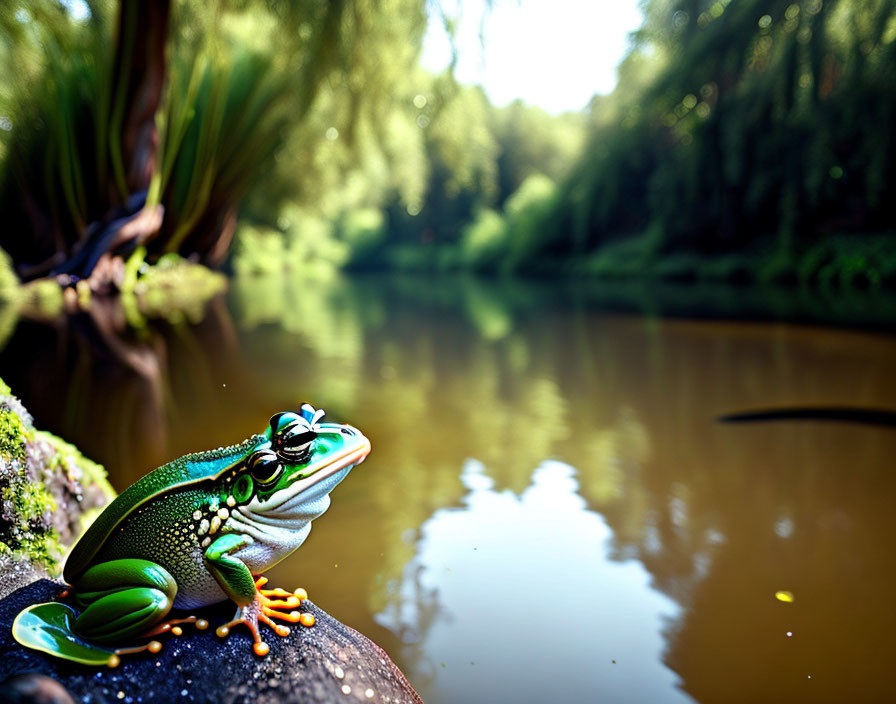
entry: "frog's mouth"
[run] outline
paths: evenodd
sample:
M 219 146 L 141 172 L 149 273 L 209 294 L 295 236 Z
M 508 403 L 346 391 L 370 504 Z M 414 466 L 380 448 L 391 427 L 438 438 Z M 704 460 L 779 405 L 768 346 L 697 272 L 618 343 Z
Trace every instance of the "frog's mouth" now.
M 289 512 L 289 508 L 294 504 L 311 502 L 330 492 L 344 477 L 348 470 L 364 461 L 371 449 L 370 441 L 356 429 L 350 426 L 342 425 L 337 429 L 324 431 L 340 434 L 341 439 L 349 440 L 341 450 L 329 453 L 318 461 L 310 463 L 296 478 L 293 482 L 258 504 L 258 508 L 267 513 L 276 513 Z

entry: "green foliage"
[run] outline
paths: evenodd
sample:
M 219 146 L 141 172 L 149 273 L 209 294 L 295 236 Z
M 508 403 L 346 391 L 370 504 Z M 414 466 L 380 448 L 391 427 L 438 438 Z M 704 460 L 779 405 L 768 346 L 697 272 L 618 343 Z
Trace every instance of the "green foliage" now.
M 896 122 L 896 4 L 882 0 L 873 3 L 757 0 L 741 2 L 647 2 L 646 22 L 619 71 L 620 81 L 614 94 L 593 99 L 584 149 L 573 117 L 552 117 L 518 103 L 499 110 L 489 107 L 478 89 L 460 88 L 446 105 L 423 114 L 429 181 L 422 203 L 387 205 L 388 230 L 375 251 L 365 251 L 365 266 L 390 266 L 401 270 L 566 271 L 609 277 L 645 276 L 660 279 L 875 286 L 890 281 L 885 251 L 894 247 L 896 223 L 887 205 L 896 195 L 896 146 L 890 126 Z M 869 236 L 855 234 L 842 243 L 831 231 L 867 232 L 882 231 L 875 246 L 862 244 Z
M 275 154 L 288 114 L 284 105 L 287 77 L 274 71 L 271 59 L 239 50 L 232 59 L 200 57 L 174 65 L 167 108 L 161 116 L 162 134 L 161 166 L 154 189 L 167 214 L 159 238 L 166 252 L 212 252 L 220 234 L 214 223 L 235 210 Z
M 268 228 L 260 228 L 249 225 L 243 225 L 238 234 L 234 256 L 234 270 L 236 274 L 241 276 L 256 275 L 275 275 L 283 272 L 287 267 L 287 263 L 282 255 L 285 248 L 284 238 L 282 234 Z
M 62 290 L 55 280 L 47 279 L 38 279 L 27 284 L 22 287 L 20 296 L 22 307 L 44 319 L 52 319 L 59 315 L 63 309 L 64 303 Z
M 517 102 L 501 109 L 491 105 L 480 88 L 457 85 L 450 74 L 432 77 L 416 65 L 427 14 L 423 0 L 278 2 L 177 2 L 171 19 L 168 82 L 157 121 L 162 141 L 149 199 L 166 207 L 162 231 L 148 246 L 150 257 L 174 251 L 221 263 L 234 237 L 233 270 L 245 275 L 301 269 L 313 277 L 328 276 L 335 268 L 502 272 L 572 271 L 588 275 L 872 286 L 891 284 L 888 237 L 896 228 L 890 205 L 896 197 L 896 4 L 889 0 L 650 0 L 613 94 L 594 98 L 587 113 L 555 116 Z M 28 7 L 26 24 L 16 3 L 0 9 L 0 62 L 22 68 L 0 84 L 0 118 L 10 114 L 14 128 L 0 130 L 0 203 L 9 223 L 0 238 L 16 263 L 31 263 L 76 246 L 88 225 L 127 195 L 119 139 L 125 92 L 111 82 L 115 3 L 90 3 L 90 18 L 76 22 L 59 4 L 43 0 Z M 858 233 L 880 232 L 866 244 Z
M 468 268 L 476 270 L 496 268 L 502 253 L 506 251 L 507 228 L 504 218 L 496 211 L 489 209 L 484 209 L 479 212 L 474 220 L 463 229 L 461 247 L 463 264 Z
M 337 225 L 340 236 L 354 251 L 363 251 L 376 245 L 383 235 L 383 218 L 380 212 L 373 209 L 355 210 L 344 214 Z
M 556 189 L 552 180 L 541 174 L 532 174 L 525 180 L 514 194 L 509 197 L 505 204 L 507 249 L 508 253 L 502 268 L 509 270 L 520 269 L 524 264 L 531 265 L 537 257 L 546 253 L 551 247 L 555 233 L 551 221 Z
M 106 183 L 98 183 L 99 174 L 124 168 L 106 148 L 110 91 L 100 89 L 98 75 L 109 58 L 108 44 L 98 40 L 104 25 L 100 20 L 87 26 L 74 22 L 60 7 L 55 11 L 33 8 L 31 12 L 12 6 L 1 14 L 6 66 L 17 66 L 22 59 L 24 72 L 7 71 L 5 114 L 11 128 L 1 133 L 6 153 L 0 172 L 0 205 L 9 226 L 0 235 L 4 247 L 16 262 L 36 263 L 58 248 L 66 250 L 76 242 L 87 223 L 97 216 Z
M 384 219 L 382 213 L 375 209 L 368 208 L 366 209 L 357 209 L 344 213 L 335 224 L 336 237 L 345 244 L 351 253 L 353 264 L 362 265 L 369 263 L 369 259 L 384 237 Z
M 403 270 L 446 270 L 462 268 L 490 271 L 517 267 L 530 252 L 550 245 L 552 229 L 539 234 L 519 217 L 513 220 L 514 234 L 500 234 L 494 214 L 505 217 L 509 198 L 532 190 L 526 198 L 545 201 L 544 184 L 563 178 L 574 155 L 580 149 L 586 123 L 581 115 L 549 116 L 541 110 L 518 102 L 501 109 L 491 106 L 479 88 L 461 86 L 445 91 L 437 78 L 432 87 L 414 97 L 420 106 L 416 124 L 422 138 L 428 177 L 423 200 L 404 202 L 394 197 L 386 202 L 387 230 L 379 252 L 371 252 L 364 261 L 380 266 L 391 266 Z M 519 241 L 515 247 L 510 242 L 519 235 Z
M 150 253 L 178 251 L 217 264 L 227 255 L 238 206 L 249 198 L 249 209 L 259 220 L 274 217 L 287 201 L 321 204 L 329 217 L 356 205 L 377 204 L 388 189 L 419 201 L 419 176 L 414 169 L 393 176 L 385 166 L 403 156 L 402 114 L 413 125 L 412 107 L 395 113 L 392 97 L 404 92 L 409 107 L 416 88 L 406 81 L 414 66 L 425 21 L 421 0 L 337 2 L 307 0 L 291 3 L 219 1 L 210 3 L 177 3 L 171 20 L 167 90 L 156 118 L 161 143 L 148 201 L 166 206 L 162 230 L 149 245 Z M 69 255 L 84 238 L 87 225 L 99 219 L 128 196 L 121 134 L 125 114 L 136 106 L 124 103 L 129 93 L 124 77 L 132 59 L 136 28 L 124 22 L 119 56 L 114 54 L 114 8 L 91 2 L 89 19 L 76 22 L 59 3 L 40 3 L 26 10 L 14 3 L 0 7 L 0 57 L 8 68 L 25 60 L 30 81 L 5 80 L 0 103 L 3 130 L 10 119 L 15 128 L 1 135 L 0 149 L 10 152 L 0 165 L 0 205 L 10 219 L 1 241 L 18 264 L 35 264 L 57 253 Z M 366 176 L 322 203 L 320 188 L 339 184 L 359 162 Z M 368 178 L 374 170 L 387 173 L 387 179 Z
M 18 296 L 18 279 L 14 272 L 11 259 L 5 251 L 0 248 L 0 304 L 7 304 L 13 301 Z
M 848 288 L 854 286 L 871 287 L 892 286 L 896 281 L 896 250 L 892 237 L 877 235 L 860 237 L 845 235 L 839 235 L 814 244 L 800 260 L 797 273 L 801 282 L 808 285 L 818 284 L 825 288 L 830 287 Z
M 506 200 L 502 213 L 487 209 L 481 210 L 471 224 L 464 228 L 460 249 L 459 263 L 467 269 L 496 272 L 508 272 L 527 267 L 531 268 L 536 258 L 555 255 L 555 230 L 550 220 L 554 210 L 556 191 L 556 186 L 550 178 L 538 173 L 533 173 L 524 180 L 516 191 Z
M 654 259 L 655 249 L 652 244 L 646 236 L 640 236 L 615 241 L 604 246 L 595 254 L 585 260 L 584 267 L 586 273 L 604 277 L 636 276 L 650 266 Z M 677 275 L 682 265 L 670 262 L 671 268 L 668 273 Z
M 562 225 L 568 249 L 607 250 L 596 258 L 601 271 L 636 274 L 638 267 L 619 260 L 616 240 L 637 238 L 650 226 L 662 231 L 658 255 L 670 259 L 653 272 L 680 278 L 687 269 L 699 276 L 791 281 L 811 279 L 812 261 L 797 263 L 801 252 L 819 245 L 826 252 L 824 230 L 833 228 L 865 231 L 896 226 L 886 202 L 896 196 L 896 176 L 891 169 L 896 150 L 890 127 L 896 116 L 896 32 L 896 4 L 883 0 L 869 3 L 755 0 L 740 2 L 657 2 L 646 5 L 647 20 L 620 72 L 620 85 L 611 97 L 594 102 L 590 144 L 562 187 L 555 220 Z M 750 249 L 774 237 L 773 253 L 738 259 L 727 254 Z M 868 261 L 860 256 L 844 259 L 837 271 L 862 271 L 873 280 Z M 697 262 L 720 256 L 715 267 Z M 842 284 L 853 275 L 836 276 Z
M 293 205 L 285 208 L 278 222 L 280 228 L 243 224 L 238 232 L 233 262 L 235 272 L 239 275 L 277 275 L 287 272 L 300 272 L 312 278 L 328 277 L 345 264 L 351 250 L 348 242 L 336 238 L 337 227 L 306 209 Z M 362 220 L 364 215 L 356 212 L 354 220 Z M 374 213 L 375 217 L 380 220 L 379 213 Z
M 503 205 L 507 198 L 516 192 L 528 177 L 539 174 L 556 181 L 566 176 L 569 165 L 580 155 L 584 134 L 584 121 L 582 115 L 571 113 L 553 116 L 536 107 L 527 106 L 520 101 L 516 101 L 504 108 L 493 110 L 492 122 L 495 141 L 497 145 L 497 175 L 499 191 L 498 205 Z

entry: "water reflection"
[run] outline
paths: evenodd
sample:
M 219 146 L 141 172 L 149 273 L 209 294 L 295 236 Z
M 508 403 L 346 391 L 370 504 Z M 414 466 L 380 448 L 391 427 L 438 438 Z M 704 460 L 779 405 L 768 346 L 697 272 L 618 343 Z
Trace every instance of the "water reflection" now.
M 218 402 L 228 367 L 235 364 L 236 336 L 223 299 L 213 300 L 198 325 L 183 319 L 173 323 L 157 321 L 138 330 L 128 326 L 125 311 L 118 298 L 97 298 L 89 308 L 55 318 L 23 317 L 0 352 L 2 376 L 44 427 L 76 443 L 83 451 L 109 467 L 116 487 L 120 490 L 152 468 L 180 454 L 197 449 L 196 438 L 207 437 L 205 429 L 217 419 L 223 429 L 229 426 L 224 408 Z M 196 432 L 191 440 L 188 428 Z
M 896 583 L 890 536 L 896 533 L 894 455 L 896 436 L 891 429 L 799 422 L 730 426 L 712 420 L 733 410 L 779 406 L 834 405 L 893 408 L 896 397 L 896 338 L 859 332 L 772 324 L 713 323 L 610 314 L 589 294 L 547 285 L 375 278 L 352 281 L 239 280 L 199 324 L 162 322 L 115 345 L 103 343 L 102 322 L 20 323 L 0 354 L 0 372 L 35 413 L 37 424 L 59 432 L 107 465 L 119 490 L 155 464 L 187 452 L 234 442 L 262 428 L 271 412 L 307 400 L 364 429 L 375 452 L 335 493 L 333 504 L 298 555 L 273 569 L 272 582 L 305 587 L 323 607 L 379 642 L 433 701 L 463 701 L 536 671 L 554 689 L 544 700 L 624 700 L 616 678 L 625 671 L 633 701 L 728 701 L 733 691 L 748 701 L 896 701 L 889 672 L 896 615 L 890 604 Z M 584 689 L 572 695 L 552 673 L 560 671 Z M 485 623 L 495 647 L 471 631 Z M 773 596 L 782 589 L 796 595 L 792 604 Z M 557 519 L 536 531 L 545 514 Z
M 411 675 L 426 702 L 543 702 L 547 701 L 680 702 L 693 701 L 676 690 L 677 675 L 663 665 L 664 631 L 680 614 L 675 602 L 651 588 L 651 576 L 639 562 L 611 560 L 611 528 L 578 494 L 572 466 L 547 460 L 533 472 L 528 486 L 520 494 L 498 489 L 480 461 L 467 460 L 460 478 L 467 490 L 460 507 L 439 509 L 423 524 L 415 558 L 406 566 L 392 603 L 377 619 L 412 640 L 409 647 L 421 654 Z M 438 615 L 433 619 L 431 608 L 418 609 L 420 592 L 439 602 Z

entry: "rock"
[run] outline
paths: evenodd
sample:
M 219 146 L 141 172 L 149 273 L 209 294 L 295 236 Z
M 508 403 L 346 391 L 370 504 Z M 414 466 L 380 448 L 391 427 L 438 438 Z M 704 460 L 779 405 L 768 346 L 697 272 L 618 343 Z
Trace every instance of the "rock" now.
M 58 563 L 65 549 L 75 541 L 82 531 L 84 521 L 106 504 L 115 495 L 101 466 L 87 459 L 74 447 L 48 432 L 35 429 L 30 415 L 0 379 L 0 576 L 0 597 L 40 575 L 57 571 Z
M 61 584 L 44 579 L 19 589 L 0 601 L 0 692 L 8 686 L 2 681 L 28 672 L 46 675 L 61 683 L 76 701 L 96 703 L 107 702 L 253 702 L 312 703 L 323 702 L 418 703 L 423 702 L 385 652 L 366 637 L 338 621 L 307 600 L 299 610 L 315 615 L 315 625 L 309 628 L 294 624 L 288 637 L 282 638 L 262 627 L 271 652 L 263 658 L 254 655 L 247 629 L 237 628 L 224 640 L 214 634 L 215 626 L 232 616 L 233 606 L 228 603 L 202 613 L 213 624 L 204 632 L 185 626 L 183 635 L 159 637 L 164 644 L 159 654 L 144 653 L 123 657 L 117 669 L 85 667 L 23 648 L 11 638 L 11 624 L 17 613 L 28 604 L 52 600 L 63 588 Z
M 74 700 L 63 686 L 55 680 L 47 676 L 34 673 L 13 676 L 3 683 L 4 689 L 0 693 L 0 704 L 74 704 Z

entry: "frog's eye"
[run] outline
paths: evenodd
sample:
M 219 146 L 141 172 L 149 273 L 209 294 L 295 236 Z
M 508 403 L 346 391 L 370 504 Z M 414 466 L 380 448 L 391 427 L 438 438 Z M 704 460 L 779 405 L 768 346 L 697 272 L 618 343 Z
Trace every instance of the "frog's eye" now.
M 276 453 L 268 449 L 264 449 L 255 452 L 250 456 L 247 464 L 250 472 L 254 480 L 262 485 L 269 484 L 277 479 L 282 472 L 282 467 Z
M 254 489 L 254 483 L 252 478 L 249 474 L 243 473 L 239 477 L 234 484 L 233 493 L 234 499 L 241 504 L 249 501 L 252 496 Z
M 313 442 L 317 436 L 316 432 L 310 428 L 308 424 L 300 421 L 288 425 L 282 429 L 276 437 L 274 443 L 278 453 L 283 459 L 295 464 L 306 461 L 311 453 Z

